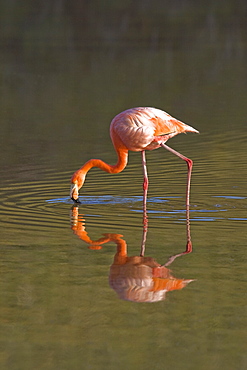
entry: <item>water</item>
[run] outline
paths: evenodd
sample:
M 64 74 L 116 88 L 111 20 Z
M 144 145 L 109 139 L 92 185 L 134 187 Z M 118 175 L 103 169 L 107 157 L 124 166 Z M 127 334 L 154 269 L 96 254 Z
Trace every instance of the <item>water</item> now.
M 76 2 L 66 8 L 59 0 L 54 7 L 40 4 L 36 13 L 27 2 L 21 13 L 17 3 L 11 7 L 2 5 L 1 68 L 2 73 L 0 111 L 1 126 L 0 191 L 1 301 L 0 369 L 214 369 L 245 369 L 247 364 L 246 353 L 246 260 L 245 256 L 247 209 L 246 180 L 246 51 L 245 22 L 240 22 L 247 6 L 242 1 L 237 9 L 227 0 L 224 10 L 214 0 L 208 8 L 196 7 L 190 2 L 183 6 L 157 2 L 158 9 L 148 2 L 125 6 L 119 2 L 89 5 L 81 10 Z M 143 240 L 141 155 L 131 152 L 127 168 L 119 175 L 109 175 L 97 169 L 91 170 L 80 193 L 81 205 L 75 208 L 69 198 L 70 176 L 89 158 L 101 158 L 112 164 L 116 159 L 108 133 L 110 121 L 114 115 L 127 108 L 146 105 L 161 108 L 198 129 L 200 134 L 178 135 L 167 144 L 194 160 L 191 192 L 190 225 L 192 252 L 185 254 L 188 234 L 185 208 L 186 164 L 163 149 L 146 153 L 150 185 L 148 196 L 148 228 L 146 236 L 145 257 L 140 257 Z M 155 280 L 150 279 L 151 270 L 155 273 Z

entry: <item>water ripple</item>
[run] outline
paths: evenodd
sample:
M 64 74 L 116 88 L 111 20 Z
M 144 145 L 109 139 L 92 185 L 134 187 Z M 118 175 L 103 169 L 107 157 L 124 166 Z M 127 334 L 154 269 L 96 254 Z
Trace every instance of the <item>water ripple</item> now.
M 39 180 L 17 182 L 13 184 L 8 180 L 0 190 L 0 202 L 1 224 L 23 228 L 36 229 L 61 228 L 68 227 L 69 210 L 73 204 L 69 197 L 69 180 L 71 175 L 70 171 L 57 172 L 52 169 L 39 168 Z M 93 217 L 95 225 L 119 225 L 127 227 L 134 227 L 141 224 L 142 206 L 142 173 L 138 159 L 117 177 L 106 174 L 98 170 L 90 172 L 80 196 L 81 203 L 80 210 L 90 218 Z M 154 227 L 163 227 L 162 220 L 166 219 L 166 223 L 178 223 L 185 222 L 185 203 L 186 169 L 182 167 L 180 162 L 165 163 L 162 156 L 156 160 L 155 156 L 151 155 L 149 159 L 150 169 L 150 187 L 147 207 L 150 220 L 155 220 Z M 192 183 L 191 205 L 190 218 L 193 223 L 230 221 L 238 226 L 246 222 L 247 197 L 237 189 L 229 189 L 229 191 L 220 191 L 219 187 L 214 187 L 203 168 L 202 163 L 196 168 Z M 33 177 L 38 176 L 34 172 Z M 151 166 L 155 163 L 155 167 Z

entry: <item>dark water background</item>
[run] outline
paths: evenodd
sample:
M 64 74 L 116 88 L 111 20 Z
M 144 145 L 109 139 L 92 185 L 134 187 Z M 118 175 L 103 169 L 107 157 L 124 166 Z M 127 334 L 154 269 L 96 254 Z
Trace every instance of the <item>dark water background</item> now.
M 1 248 L 0 313 L 0 369 L 213 369 L 246 369 L 246 228 L 247 214 L 246 175 L 247 25 L 247 1 L 120 1 L 35 1 L 3 1 L 0 6 L 0 146 L 0 244 Z M 169 145 L 195 161 L 192 179 L 190 220 L 193 253 L 179 257 L 169 267 L 176 279 L 194 279 L 184 289 L 167 292 L 163 300 L 153 303 L 139 303 L 120 299 L 108 280 L 116 251 L 116 241 L 112 237 L 106 245 L 97 241 L 104 234 L 121 235 L 128 247 L 128 256 L 139 256 L 142 239 L 142 174 L 140 153 L 130 153 L 129 166 L 119 175 L 109 175 L 97 169 L 91 170 L 81 193 L 82 206 L 73 210 L 69 197 L 70 177 L 89 157 L 101 158 L 115 164 L 116 158 L 109 136 L 109 122 L 119 112 L 134 106 L 152 106 L 160 108 L 198 129 L 201 135 L 180 135 L 169 141 Z M 186 164 L 162 149 L 147 153 L 150 182 L 148 209 L 149 223 L 145 255 L 164 265 L 171 256 L 184 251 L 186 246 L 186 225 L 185 202 Z

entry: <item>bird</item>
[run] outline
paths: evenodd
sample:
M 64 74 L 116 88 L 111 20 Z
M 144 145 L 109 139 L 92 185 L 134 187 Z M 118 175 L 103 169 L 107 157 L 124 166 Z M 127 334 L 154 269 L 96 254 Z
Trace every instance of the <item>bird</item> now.
M 145 151 L 152 150 L 162 147 L 169 151 L 183 160 L 187 163 L 187 170 L 186 209 L 189 209 L 190 186 L 193 161 L 165 144 L 167 141 L 178 134 L 187 132 L 200 133 L 196 129 L 180 121 L 164 111 L 160 109 L 151 107 L 137 107 L 128 109 L 116 115 L 111 122 L 110 127 L 110 136 L 118 158 L 117 163 L 113 165 L 108 164 L 100 159 L 91 159 L 73 174 L 71 181 L 70 196 L 74 203 L 81 203 L 79 199 L 79 191 L 83 185 L 88 171 L 93 167 L 97 167 L 106 172 L 112 174 L 117 174 L 124 170 L 128 163 L 128 151 L 141 152 L 143 172 L 143 210 L 146 214 L 146 209 L 148 186 L 149 182 L 148 177 Z

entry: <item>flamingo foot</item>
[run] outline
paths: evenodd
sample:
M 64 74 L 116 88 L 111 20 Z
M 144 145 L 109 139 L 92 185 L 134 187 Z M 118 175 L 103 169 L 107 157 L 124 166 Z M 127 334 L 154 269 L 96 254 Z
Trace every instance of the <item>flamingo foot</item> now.
M 73 200 L 74 204 L 82 204 L 80 200 L 79 199 L 78 197 L 77 199 L 71 198 Z

